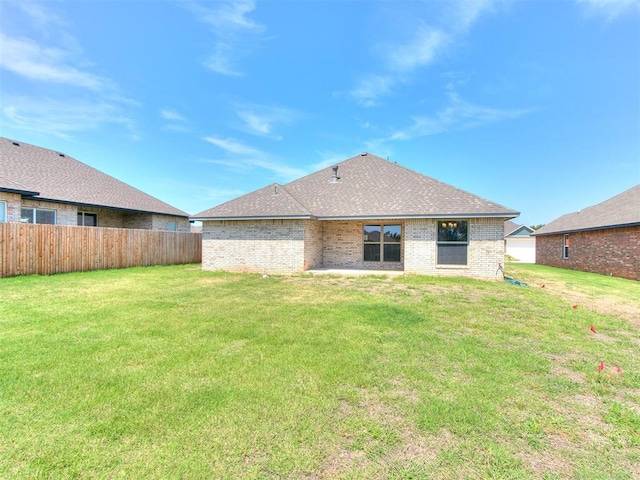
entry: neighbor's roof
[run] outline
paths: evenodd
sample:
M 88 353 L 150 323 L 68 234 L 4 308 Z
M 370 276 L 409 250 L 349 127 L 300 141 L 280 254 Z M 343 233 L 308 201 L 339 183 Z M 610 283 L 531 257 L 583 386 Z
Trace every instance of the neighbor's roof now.
M 178 209 L 119 180 L 68 156 L 55 151 L 0 137 L 0 191 L 8 191 L 38 200 L 44 200 L 64 203 L 121 209 L 133 211 L 155 213 L 187 217 L 187 213 Z
M 535 230 L 525 225 L 521 225 L 511 221 L 512 220 L 508 220 L 504 222 L 504 237 L 511 236 L 528 236 Z
M 601 203 L 584 209 L 580 211 L 564 215 L 553 221 L 536 231 L 533 235 L 546 235 L 579 231 L 601 229 L 640 225 L 640 184 L 628 190 Z
M 340 180 L 332 181 L 333 173 L 331 166 L 282 186 L 276 184 L 253 192 L 198 214 L 191 218 L 198 220 L 265 218 L 305 218 L 330 219 L 436 217 L 516 217 L 519 213 L 376 156 L 369 154 L 361 154 L 339 163 L 337 174 Z

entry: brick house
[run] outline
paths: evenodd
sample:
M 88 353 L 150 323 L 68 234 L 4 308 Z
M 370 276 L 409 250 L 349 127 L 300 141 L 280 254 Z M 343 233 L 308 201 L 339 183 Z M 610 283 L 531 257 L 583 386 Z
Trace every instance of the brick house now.
M 0 137 L 0 222 L 44 223 L 49 224 L 94 226 L 120 228 L 128 228 L 188 232 L 190 228 L 188 214 L 161 201 L 131 186 L 62 153 Z
M 192 219 L 203 221 L 203 269 L 261 273 L 292 273 L 321 268 L 337 269 L 399 270 L 408 273 L 494 278 L 504 256 L 504 220 L 516 217 L 519 213 L 370 154 L 364 153 L 284 185 L 273 184 L 195 215 Z
M 535 251 L 536 239 L 531 235 L 535 230 L 525 225 L 520 225 L 508 220 L 504 224 L 505 253 L 517 261 L 523 263 L 536 263 Z
M 616 276 L 640 281 L 640 184 L 599 204 L 562 216 L 533 233 L 536 238 L 536 259 L 539 264 Z

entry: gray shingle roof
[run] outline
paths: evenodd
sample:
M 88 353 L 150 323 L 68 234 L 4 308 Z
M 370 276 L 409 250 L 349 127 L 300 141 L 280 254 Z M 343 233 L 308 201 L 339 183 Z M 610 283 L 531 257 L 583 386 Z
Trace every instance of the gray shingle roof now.
M 205 217 L 214 216 L 218 218 L 224 218 L 235 219 L 260 217 L 269 218 L 309 218 L 312 216 L 310 212 L 297 202 L 286 189 L 285 187 L 276 184 L 272 184 L 206 211 L 195 216 L 198 217 Z
M 530 235 L 534 230 L 525 225 L 517 224 L 509 220 L 504 222 L 504 233 L 505 237 L 510 236 L 526 236 Z
M 187 217 L 187 213 L 176 208 L 121 181 L 66 155 L 47 149 L 0 137 L 0 190 L 21 192 L 26 195 L 37 193 L 33 199 L 129 210 Z
M 522 225 L 517 224 L 510 220 L 508 220 L 504 222 L 504 235 L 506 236 L 520 228 Z
M 193 219 L 258 218 L 278 218 L 295 216 L 314 217 L 318 219 L 436 217 L 450 216 L 463 217 L 516 217 L 517 212 L 441 182 L 371 154 L 361 154 L 348 159 L 338 164 L 338 182 L 332 182 L 333 171 L 331 166 L 282 186 L 274 185 L 264 188 L 195 215 Z M 282 197 L 276 201 L 273 194 L 274 187 L 281 192 Z
M 640 225 L 640 185 L 637 185 L 599 204 L 584 209 L 580 211 L 564 215 L 553 221 L 536 231 L 533 235 L 545 235 L 597 229 L 614 228 L 618 227 Z

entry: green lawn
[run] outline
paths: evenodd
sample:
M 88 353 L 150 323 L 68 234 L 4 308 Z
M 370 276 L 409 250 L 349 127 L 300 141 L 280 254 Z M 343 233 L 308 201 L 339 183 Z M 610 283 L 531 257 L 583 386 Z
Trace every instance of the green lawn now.
M 529 282 L 528 288 L 497 282 L 412 276 L 402 278 L 362 277 L 261 276 L 202 272 L 196 265 L 0 279 L 0 478 L 289 478 L 402 479 L 425 478 L 527 478 L 624 479 L 640 478 L 640 327 L 636 313 L 640 307 L 639 282 L 535 266 L 507 265 L 507 275 Z

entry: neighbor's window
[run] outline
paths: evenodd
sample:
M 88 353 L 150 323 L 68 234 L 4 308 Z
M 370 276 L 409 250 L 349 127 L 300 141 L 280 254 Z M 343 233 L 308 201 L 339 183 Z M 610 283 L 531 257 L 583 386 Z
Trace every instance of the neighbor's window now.
M 363 228 L 364 252 L 364 261 L 371 262 L 401 262 L 401 241 L 402 229 L 401 225 L 365 225 Z
M 97 226 L 97 214 L 95 213 L 82 212 L 78 212 L 77 217 L 77 226 L 90 226 L 94 227 Z
M 7 214 L 7 203 L 8 202 L 0 201 L 0 223 L 2 223 L 6 222 Z
M 569 235 L 567 234 L 564 235 L 563 246 L 563 259 L 568 259 L 569 257 Z
M 56 224 L 56 212 L 55 210 L 36 208 L 21 208 L 21 222 L 24 223 L 51 224 Z
M 177 231 L 177 222 L 175 221 L 171 221 L 169 222 L 168 223 L 168 230 L 171 231 Z
M 467 265 L 468 231 L 468 222 L 463 220 L 443 220 L 438 222 L 437 257 L 437 265 Z

